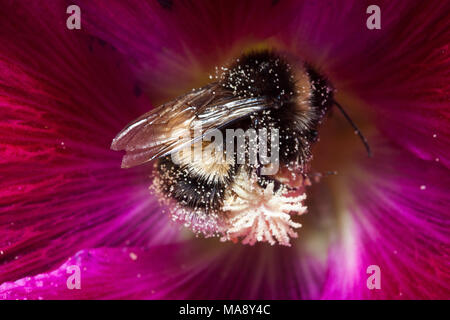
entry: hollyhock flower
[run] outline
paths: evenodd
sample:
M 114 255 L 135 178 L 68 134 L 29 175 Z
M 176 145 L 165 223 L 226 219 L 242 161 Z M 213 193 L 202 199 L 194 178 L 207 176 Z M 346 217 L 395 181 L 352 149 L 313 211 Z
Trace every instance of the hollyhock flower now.
M 66 1 L 4 1 L 0 2 L 0 237 L 0 297 L 4 299 L 159 299 L 165 298 L 374 299 L 450 298 L 449 235 L 449 83 L 449 3 L 444 1 L 376 1 L 381 10 L 381 30 L 368 30 L 366 8 L 372 3 L 365 1 L 137 1 L 72 1 L 81 8 L 81 31 L 66 28 Z M 156 106 L 207 83 L 214 68 L 255 47 L 283 50 L 317 67 L 336 88 L 336 100 L 343 104 L 370 141 L 374 156 L 368 159 L 360 142 L 339 112 L 332 112 L 320 128 L 320 140 L 313 148 L 312 168 L 317 172 L 337 171 L 306 189 L 308 212 L 292 219 L 299 237 L 290 240 L 291 248 L 256 242 L 253 246 L 198 237 L 170 220 L 149 190 L 150 164 L 125 170 L 120 168 L 121 154 L 109 149 L 112 139 L 127 123 Z M 367 267 L 379 266 L 382 288 L 370 290 L 367 285 Z M 80 268 L 80 289 L 68 287 L 73 265 Z

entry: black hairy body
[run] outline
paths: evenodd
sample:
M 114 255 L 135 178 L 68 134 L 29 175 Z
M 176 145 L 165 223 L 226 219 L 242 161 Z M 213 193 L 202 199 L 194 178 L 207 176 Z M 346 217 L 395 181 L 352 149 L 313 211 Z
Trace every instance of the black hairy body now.
M 178 165 L 172 162 L 169 156 L 159 159 L 157 166 L 158 174 L 162 182 L 159 189 L 168 196 L 174 199 L 180 204 L 189 208 L 202 209 L 206 211 L 218 210 L 223 201 L 226 189 L 232 181 L 234 168 L 231 168 L 229 174 L 224 180 L 214 181 L 210 181 L 200 176 L 191 173 L 189 168 Z

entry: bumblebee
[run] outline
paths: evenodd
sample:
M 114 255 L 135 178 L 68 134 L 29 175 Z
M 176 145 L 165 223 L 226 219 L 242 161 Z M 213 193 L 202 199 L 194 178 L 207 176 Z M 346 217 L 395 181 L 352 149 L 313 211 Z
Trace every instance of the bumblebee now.
M 214 224 L 229 219 L 229 208 L 236 208 L 235 203 L 242 203 L 243 191 L 258 188 L 266 195 L 268 188 L 273 196 L 284 194 L 291 189 L 279 175 L 262 175 L 261 170 L 265 165 L 258 159 L 255 163 L 239 162 L 236 149 L 226 151 L 226 157 L 217 151 L 206 161 L 191 156 L 191 150 L 210 146 L 216 143 L 202 140 L 212 129 L 224 133 L 228 130 L 247 130 L 276 129 L 278 135 L 279 159 L 280 168 L 293 168 L 306 176 L 311 158 L 311 147 L 318 139 L 318 127 L 333 104 L 337 105 L 362 139 L 370 153 L 367 142 L 342 108 L 333 100 L 333 88 L 326 78 L 308 64 L 271 50 L 248 52 L 234 60 L 231 64 L 218 70 L 209 84 L 179 97 L 148 112 L 126 126 L 114 139 L 111 146 L 112 150 L 126 150 L 121 167 L 128 168 L 156 160 L 155 179 L 159 195 L 175 204 L 175 216 L 182 214 L 184 220 L 194 221 L 200 227 L 200 220 L 209 221 L 214 220 Z M 245 149 L 247 156 L 252 147 L 251 140 L 245 139 Z M 178 161 L 172 161 L 175 152 L 190 155 L 178 157 Z M 215 231 L 224 234 L 217 225 Z M 181 140 L 180 137 L 195 137 Z

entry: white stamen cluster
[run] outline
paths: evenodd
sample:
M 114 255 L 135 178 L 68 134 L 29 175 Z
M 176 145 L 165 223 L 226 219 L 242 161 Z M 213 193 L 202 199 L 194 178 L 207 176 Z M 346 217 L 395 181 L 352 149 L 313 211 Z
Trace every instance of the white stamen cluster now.
M 277 242 L 282 245 L 290 246 L 290 238 L 295 238 L 299 235 L 293 230 L 301 227 L 301 224 L 292 221 L 290 213 L 294 212 L 300 215 L 306 212 L 306 207 L 302 204 L 306 198 L 306 194 L 294 197 L 286 196 L 287 190 L 282 188 L 274 192 L 274 183 L 269 183 L 266 188 L 260 187 L 252 178 L 249 184 L 249 177 L 242 172 L 238 177 L 235 185 L 232 190 L 233 195 L 227 197 L 224 203 L 223 210 L 228 213 L 228 227 L 222 240 L 236 240 L 243 237 L 242 243 L 252 245 L 258 242 L 269 242 L 272 246 Z

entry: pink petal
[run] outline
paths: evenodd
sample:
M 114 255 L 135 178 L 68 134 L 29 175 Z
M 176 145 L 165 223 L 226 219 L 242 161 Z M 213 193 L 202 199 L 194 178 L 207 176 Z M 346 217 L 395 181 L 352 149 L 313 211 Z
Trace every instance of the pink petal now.
M 343 299 L 347 298 L 405 299 L 450 299 L 450 267 L 448 263 L 450 256 L 450 239 L 448 235 L 450 216 L 449 212 L 448 189 L 450 182 L 446 169 L 439 164 L 421 160 L 402 150 L 395 150 L 395 146 L 384 143 L 377 145 L 380 151 L 376 157 L 365 165 L 370 169 L 361 175 L 348 178 L 349 187 L 353 191 L 351 200 L 347 203 L 349 214 L 343 216 L 340 223 L 339 240 L 329 248 L 328 268 L 329 272 L 322 298 Z M 369 276 L 366 271 L 370 265 L 378 265 L 381 270 L 381 290 L 368 290 L 366 281 Z
M 124 171 L 120 169 L 120 154 L 109 150 L 110 141 L 127 121 L 145 109 L 142 99 L 135 96 L 135 81 L 116 52 L 82 32 L 70 31 L 65 27 L 65 9 L 62 3 L 28 3 L 23 6 L 16 2 L 9 2 L 10 8 L 4 2 L 0 14 L 0 23 L 2 48 L 0 54 L 0 154 L 0 283 L 51 269 L 82 248 L 108 244 L 149 244 L 155 242 L 169 242 L 177 232 L 176 228 L 167 229 L 168 219 L 158 212 L 156 203 L 149 197 L 147 177 L 149 168 Z
M 181 299 L 278 298 L 291 299 L 300 298 L 300 294 L 318 295 L 318 287 L 301 282 L 298 270 L 304 269 L 308 277 L 315 278 L 324 270 L 315 267 L 312 259 L 301 260 L 299 256 L 284 248 L 275 250 L 266 246 L 246 247 L 238 247 L 234 245 L 205 245 L 204 239 L 156 247 L 146 250 L 134 248 L 100 248 L 80 251 L 58 268 L 51 272 L 21 279 L 14 282 L 7 282 L 0 286 L 0 298 L 5 299 L 156 299 Z M 81 289 L 68 289 L 67 281 L 74 271 L 68 267 L 79 266 Z M 285 276 L 281 277 L 277 268 L 283 268 Z

